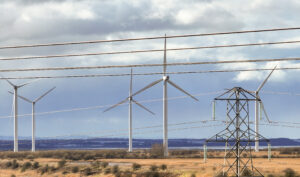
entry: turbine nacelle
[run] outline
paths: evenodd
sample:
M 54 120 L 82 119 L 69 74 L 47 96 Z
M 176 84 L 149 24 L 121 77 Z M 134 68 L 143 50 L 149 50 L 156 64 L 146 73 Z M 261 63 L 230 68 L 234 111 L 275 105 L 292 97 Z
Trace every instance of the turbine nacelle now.
M 163 76 L 163 81 L 168 81 L 169 80 L 169 76 Z

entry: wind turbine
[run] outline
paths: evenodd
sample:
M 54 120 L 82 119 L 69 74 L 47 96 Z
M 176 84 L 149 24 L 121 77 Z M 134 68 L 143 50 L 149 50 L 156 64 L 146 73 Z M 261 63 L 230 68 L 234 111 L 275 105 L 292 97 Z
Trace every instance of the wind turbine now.
M 154 113 L 141 104 L 137 102 L 137 101 L 133 99 L 132 90 L 132 68 L 131 70 L 130 85 L 129 92 L 129 96 L 127 98 L 116 104 L 103 111 L 104 112 L 106 112 L 126 102 L 127 101 L 129 101 L 129 113 L 128 117 L 129 125 L 129 147 L 128 151 L 131 152 L 132 152 L 132 102 L 134 103 L 145 110 L 154 115 Z M 140 93 L 143 91 L 139 92 Z M 136 93 L 135 95 L 137 95 Z
M 163 140 L 164 156 L 167 157 L 168 155 L 168 103 L 167 88 L 168 84 L 172 85 L 174 87 L 185 94 L 189 96 L 195 100 L 197 101 L 199 100 L 187 92 L 170 80 L 170 78 L 167 74 L 166 76 L 167 63 L 166 54 L 166 36 L 165 34 L 164 47 L 164 51 L 163 70 L 163 75 L 162 79 L 160 79 L 151 83 L 139 91 L 133 94 L 132 96 L 133 96 L 152 87 L 157 84 L 163 81 Z
M 259 100 L 255 101 L 255 151 L 258 152 L 259 150 L 259 107 L 263 110 L 266 117 L 269 122 L 270 122 L 270 120 L 264 107 L 264 105 L 262 101 L 257 101 Z M 255 92 L 254 90 L 256 97 L 260 99 L 259 93 L 262 88 L 266 83 L 276 68 L 277 66 L 274 67 L 274 68 L 269 74 L 266 78 L 261 84 Z
M 13 96 L 14 94 L 14 152 L 18 152 L 18 98 L 17 100 L 18 96 L 18 88 L 20 88 L 29 84 L 35 81 L 27 82 L 25 83 L 20 85 L 16 85 L 9 81 L 9 80 L 5 80 L 13 87 L 14 91 Z
M 32 152 L 35 152 L 35 128 L 36 130 L 35 121 L 35 104 L 45 96 L 57 87 L 54 87 L 52 88 L 43 94 L 39 97 L 34 100 L 33 101 L 26 98 L 22 96 L 18 95 L 19 98 L 23 99 L 23 100 L 32 104 Z M 8 91 L 9 93 L 13 94 L 12 92 Z

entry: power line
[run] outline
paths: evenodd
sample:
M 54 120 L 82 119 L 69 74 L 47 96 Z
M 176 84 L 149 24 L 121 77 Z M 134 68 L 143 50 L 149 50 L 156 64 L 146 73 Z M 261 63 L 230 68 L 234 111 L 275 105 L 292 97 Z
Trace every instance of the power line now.
M 224 124 L 215 124 L 211 125 L 207 125 L 197 126 L 177 128 L 169 129 L 169 131 L 179 131 L 191 129 L 203 128 L 214 127 L 224 126 Z M 126 133 L 118 133 L 114 134 L 110 134 L 101 136 L 97 136 L 97 138 L 105 138 L 109 137 L 124 136 L 128 134 Z M 280 127 L 296 128 L 300 128 L 300 126 L 296 126 L 282 125 L 262 124 L 258 124 L 261 125 L 267 126 Z M 162 132 L 162 130 L 154 130 L 156 131 L 151 131 L 135 132 L 135 135 L 145 134 L 149 134 L 158 133 Z M 43 137 L 46 138 L 55 138 L 69 136 L 79 136 L 79 134 L 75 134 L 73 135 L 64 135 L 48 137 Z M 144 127 L 135 128 L 138 129 L 144 129 L 160 127 L 163 125 L 159 125 L 157 126 L 148 127 L 142 128 Z M 89 134 L 98 134 L 98 132 L 89 132 Z M 87 135 L 85 134 L 80 134 L 81 135 Z M 124 131 L 120 131 L 118 132 L 122 132 Z M 92 137 L 90 138 L 94 138 L 96 137 Z M 118 130 L 114 131 L 115 132 Z M 169 125 L 171 125 L 170 123 Z
M 299 125 L 300 123 L 300 122 L 295 122 L 279 121 L 269 121 L 271 122 L 267 122 L 267 124 L 258 124 L 261 125 L 267 125 L 282 126 L 292 126 L 290 125 L 285 125 L 283 124 L 288 124 Z M 215 121 L 224 123 L 228 123 L 228 121 L 224 120 L 212 120 Z M 248 122 L 251 124 L 255 124 L 256 123 L 252 121 Z
M 281 121 L 272 121 L 269 123 L 274 124 L 289 124 L 300 125 L 300 122 L 295 122 Z
M 152 37 L 132 38 L 123 39 L 103 40 L 84 41 L 74 42 L 68 42 L 56 43 L 38 44 L 24 45 L 8 46 L 4 46 L 0 47 L 0 49 L 4 49 L 21 48 L 43 47 L 56 46 L 70 45 L 89 44 L 101 43 L 116 42 L 134 41 L 143 40 L 152 40 L 156 39 L 175 38 L 195 37 L 205 36 L 222 35 L 234 34 L 253 33 L 266 32 L 279 31 L 298 30 L 300 29 L 300 27 L 293 27 L 291 28 L 275 28 L 271 29 L 251 30 L 239 31 L 223 32 L 209 33 L 191 34 L 181 35 L 161 36 Z
M 281 127 L 294 128 L 300 128 L 300 126 L 287 125 L 283 125 L 271 124 L 261 124 L 259 125 L 264 125 L 277 127 Z
M 127 129 L 116 129 L 114 130 L 100 131 L 86 132 L 78 134 L 61 135 L 52 137 L 52 138 L 56 137 L 55 138 L 63 137 L 78 136 L 94 134 L 111 133 L 122 132 L 126 132 L 129 130 Z M 208 122 L 212 122 L 215 120 L 204 120 L 200 121 L 189 121 L 185 122 L 171 123 L 167 125 L 169 126 L 173 126 L 184 125 L 193 124 L 202 123 L 204 124 Z M 131 130 L 139 130 L 148 129 L 159 128 L 163 126 L 161 125 L 154 125 L 152 126 L 147 126 L 134 128 Z
M 269 94 L 284 95 L 296 96 L 300 96 L 300 93 L 285 92 L 280 92 L 266 91 L 261 91 L 262 93 Z
M 188 127 L 178 128 L 170 129 L 167 131 L 178 131 L 194 129 L 198 128 L 202 128 L 215 127 L 222 126 L 225 124 L 215 124 L 211 125 L 207 125 L 199 126 Z M 129 134 L 127 133 L 120 133 L 116 134 L 110 134 L 101 136 L 97 136 L 97 138 L 104 138 L 109 137 L 124 136 Z M 135 132 L 134 134 L 137 135 L 145 134 L 149 134 L 152 133 L 150 134 L 158 133 L 162 132 L 162 130 L 156 130 L 154 131 Z M 55 138 L 58 136 L 53 136 L 55 137 L 44 137 L 47 138 Z M 59 135 L 58 137 L 60 137 Z
M 217 124 L 213 125 L 210 125 L 200 126 L 186 127 L 182 128 L 168 129 L 168 131 L 175 131 L 188 130 L 192 129 L 210 127 L 215 127 L 222 126 L 225 124 Z M 153 131 L 141 132 L 136 132 L 135 135 L 142 134 L 146 134 L 151 133 L 151 134 L 155 133 L 159 133 L 163 131 L 161 130 L 157 130 Z M 125 134 L 114 134 L 101 136 L 98 138 L 111 137 L 123 135 L 127 135 L 127 133 Z
M 88 53 L 74 54 L 53 55 L 41 56 L 36 56 L 20 57 L 0 58 L 0 61 L 4 61 L 21 60 L 45 59 L 52 58 L 59 58 L 74 57 L 91 56 L 108 55 L 127 54 L 140 53 L 157 52 L 161 52 L 165 50 L 163 49 L 154 49 L 150 50 L 139 50 L 127 51 L 107 52 Z M 166 49 L 166 51 L 172 51 L 191 50 L 204 49 L 221 48 L 240 47 L 252 46 L 269 45 L 287 44 L 291 44 L 300 43 L 300 41 L 282 41 L 278 42 L 274 42 L 256 43 L 240 44 L 222 45 L 208 46 L 192 47 L 178 48 L 174 48 Z
M 68 109 L 58 110 L 43 112 L 35 113 L 35 115 L 45 115 L 50 114 L 67 112 L 80 111 L 84 110 L 97 109 L 109 107 L 114 106 L 111 104 L 107 104 L 109 105 L 101 105 L 86 107 L 74 108 Z M 201 96 L 212 95 L 222 93 L 221 91 L 216 91 L 218 92 L 210 92 L 204 93 L 194 94 L 191 96 L 197 97 Z M 161 98 L 157 98 L 159 99 L 151 99 L 138 101 L 141 103 L 147 103 L 154 102 L 158 102 L 164 100 Z M 169 97 L 168 100 L 174 100 L 178 99 L 189 98 L 189 96 L 178 96 L 176 97 Z M 17 116 L 19 117 L 24 117 L 33 115 L 30 113 L 26 113 L 28 114 L 23 114 Z M 0 116 L 0 119 L 9 118 L 14 117 L 11 115 L 7 116 Z M 130 103 L 124 103 L 119 106 L 123 105 L 127 105 Z
M 295 57 L 291 58 L 281 58 L 265 59 L 261 59 L 241 60 L 231 60 L 213 61 L 193 62 L 180 62 L 164 64 L 143 64 L 123 65 L 107 65 L 89 66 L 69 67 L 59 67 L 39 68 L 30 68 L 20 69 L 22 68 L 16 69 L 0 69 L 0 72 L 19 72 L 38 71 L 49 71 L 70 70 L 77 70 L 98 69 L 119 68 L 124 68 L 145 67 L 154 67 L 167 65 L 168 66 L 175 66 L 190 65 L 194 65 L 215 64 L 220 64 L 241 63 L 249 63 L 264 62 L 268 62 L 289 61 L 299 61 L 300 59 L 299 57 Z M 107 75 L 110 76 L 112 75 Z
M 217 127 L 225 125 L 223 124 L 214 124 L 212 125 L 205 125 L 199 126 L 185 127 L 179 128 L 169 129 L 169 131 L 179 131 L 191 129 L 202 128 Z M 110 134 L 101 136 L 93 137 L 90 138 L 105 138 L 109 137 L 124 136 L 128 134 L 126 133 L 117 133 L 115 134 Z M 75 136 L 86 135 L 86 133 L 82 134 L 74 134 L 54 136 L 44 137 L 42 138 L 49 138 L 47 139 L 56 138 L 71 136 Z M 277 127 L 281 127 L 296 128 L 300 128 L 300 126 L 293 126 L 281 125 L 263 124 L 258 124 L 260 125 Z M 151 134 L 155 133 L 159 133 L 163 130 L 156 130 L 154 131 L 149 131 L 139 132 L 135 132 L 135 135 L 147 134 L 151 133 Z M 136 129 L 144 129 L 160 127 L 163 125 L 156 125 L 158 126 L 147 127 L 143 127 L 133 128 Z M 125 130 L 124 128 L 124 131 L 123 130 L 119 131 L 120 130 L 109 131 L 105 131 L 108 132 L 125 132 L 127 129 Z M 87 134 L 99 134 L 99 132 L 90 132 Z M 171 126 L 172 126 L 172 124 L 168 124 Z M 77 139 L 75 138 L 70 138 L 73 139 Z M 104 131 L 100 132 L 103 133 L 103 132 Z M 178 124 L 180 124 L 179 122 Z
M 77 78 L 96 77 L 115 77 L 128 76 L 132 74 L 128 73 L 123 73 L 121 74 L 101 74 L 81 75 L 74 75 L 54 76 L 35 76 L 15 77 L 0 77 L 0 80 L 4 80 L 21 79 L 54 79 L 73 78 Z M 235 72 L 239 72 L 258 71 L 266 71 L 275 69 L 273 68 L 257 68 L 255 69 L 243 69 L 223 70 L 209 70 L 193 71 L 173 72 L 167 72 L 165 73 L 169 75 L 176 74 L 194 74 L 213 73 L 220 73 Z M 156 75 L 160 75 L 164 73 L 161 72 L 154 72 L 150 73 L 135 73 L 131 75 L 138 76 Z M 284 67 L 280 68 L 276 68 L 275 70 L 295 70 L 300 69 L 300 67 Z

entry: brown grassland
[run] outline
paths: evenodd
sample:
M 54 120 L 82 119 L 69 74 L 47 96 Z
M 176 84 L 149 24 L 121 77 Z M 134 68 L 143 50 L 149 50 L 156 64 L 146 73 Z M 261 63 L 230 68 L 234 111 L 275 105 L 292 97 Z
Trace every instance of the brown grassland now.
M 128 153 L 124 150 L 98 150 L 82 151 L 78 150 L 42 151 L 33 153 L 29 152 L 21 152 L 17 153 L 9 152 L 0 152 L 0 177 L 29 177 L 33 176 L 54 177 L 59 177 L 63 176 L 70 177 L 91 176 L 124 177 L 135 176 L 140 177 L 144 176 L 147 177 L 166 176 L 164 177 L 181 176 L 192 177 L 197 176 L 202 177 L 216 176 L 219 171 L 222 167 L 224 160 L 222 151 L 209 151 L 207 162 L 203 161 L 203 152 L 200 150 L 174 150 L 170 151 L 170 157 L 167 159 L 162 158 L 160 149 L 155 147 L 149 150 L 137 150 L 132 153 Z M 264 150 L 257 153 L 252 152 L 254 165 L 260 172 L 266 176 L 295 176 L 300 175 L 300 148 L 272 149 L 272 159 L 269 161 L 267 157 L 267 151 Z M 287 169 L 291 170 L 291 174 L 287 174 Z

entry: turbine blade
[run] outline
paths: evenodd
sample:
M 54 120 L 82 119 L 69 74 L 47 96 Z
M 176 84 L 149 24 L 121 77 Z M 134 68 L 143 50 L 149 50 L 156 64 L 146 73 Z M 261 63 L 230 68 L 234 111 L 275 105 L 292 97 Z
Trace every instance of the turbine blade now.
M 158 80 L 153 82 L 148 85 L 140 90 L 131 95 L 131 97 L 132 97 L 140 93 L 153 86 L 162 81 L 164 79 L 160 79 Z M 127 97 L 127 98 L 120 102 L 114 105 L 103 111 L 104 112 L 106 112 L 124 103 L 128 100 L 129 97 Z
M 33 102 L 37 102 L 45 96 L 56 88 L 57 87 L 54 87 L 52 88 L 39 97 Z
M 172 86 L 176 88 L 187 95 L 194 99 L 194 100 L 199 101 L 199 100 L 184 90 L 177 85 L 173 82 L 169 80 L 167 82 L 172 85 Z
M 20 88 L 27 85 L 37 81 L 41 79 L 34 79 L 36 80 L 26 82 L 22 84 L 17 86 L 19 88 Z
M 104 110 L 103 112 L 106 112 L 124 103 L 127 101 L 128 101 L 129 96 L 128 98 L 127 96 L 127 98 L 120 102 Z
M 17 96 L 27 102 L 32 103 L 32 101 L 18 94 Z M 14 93 L 10 91 L 8 91 L 10 94 L 14 95 Z
M 261 108 L 262 108 L 268 122 L 271 123 L 271 122 L 264 107 L 264 105 L 262 101 L 259 103 L 261 104 Z
M 9 80 L 5 79 L 11 86 L 15 87 L 17 85 L 15 85 L 11 82 Z
M 156 114 L 154 113 L 141 104 L 136 101 L 132 99 L 133 102 L 145 110 L 154 115 Z
M 132 93 L 132 97 L 142 92 L 155 85 L 164 80 L 162 79 L 160 79 L 151 83 L 145 87 L 141 89 L 133 94 Z
M 261 84 L 258 88 L 257 91 L 258 93 L 260 91 L 267 81 L 274 71 L 276 69 L 277 65 L 274 67 L 274 68 L 266 78 Z

